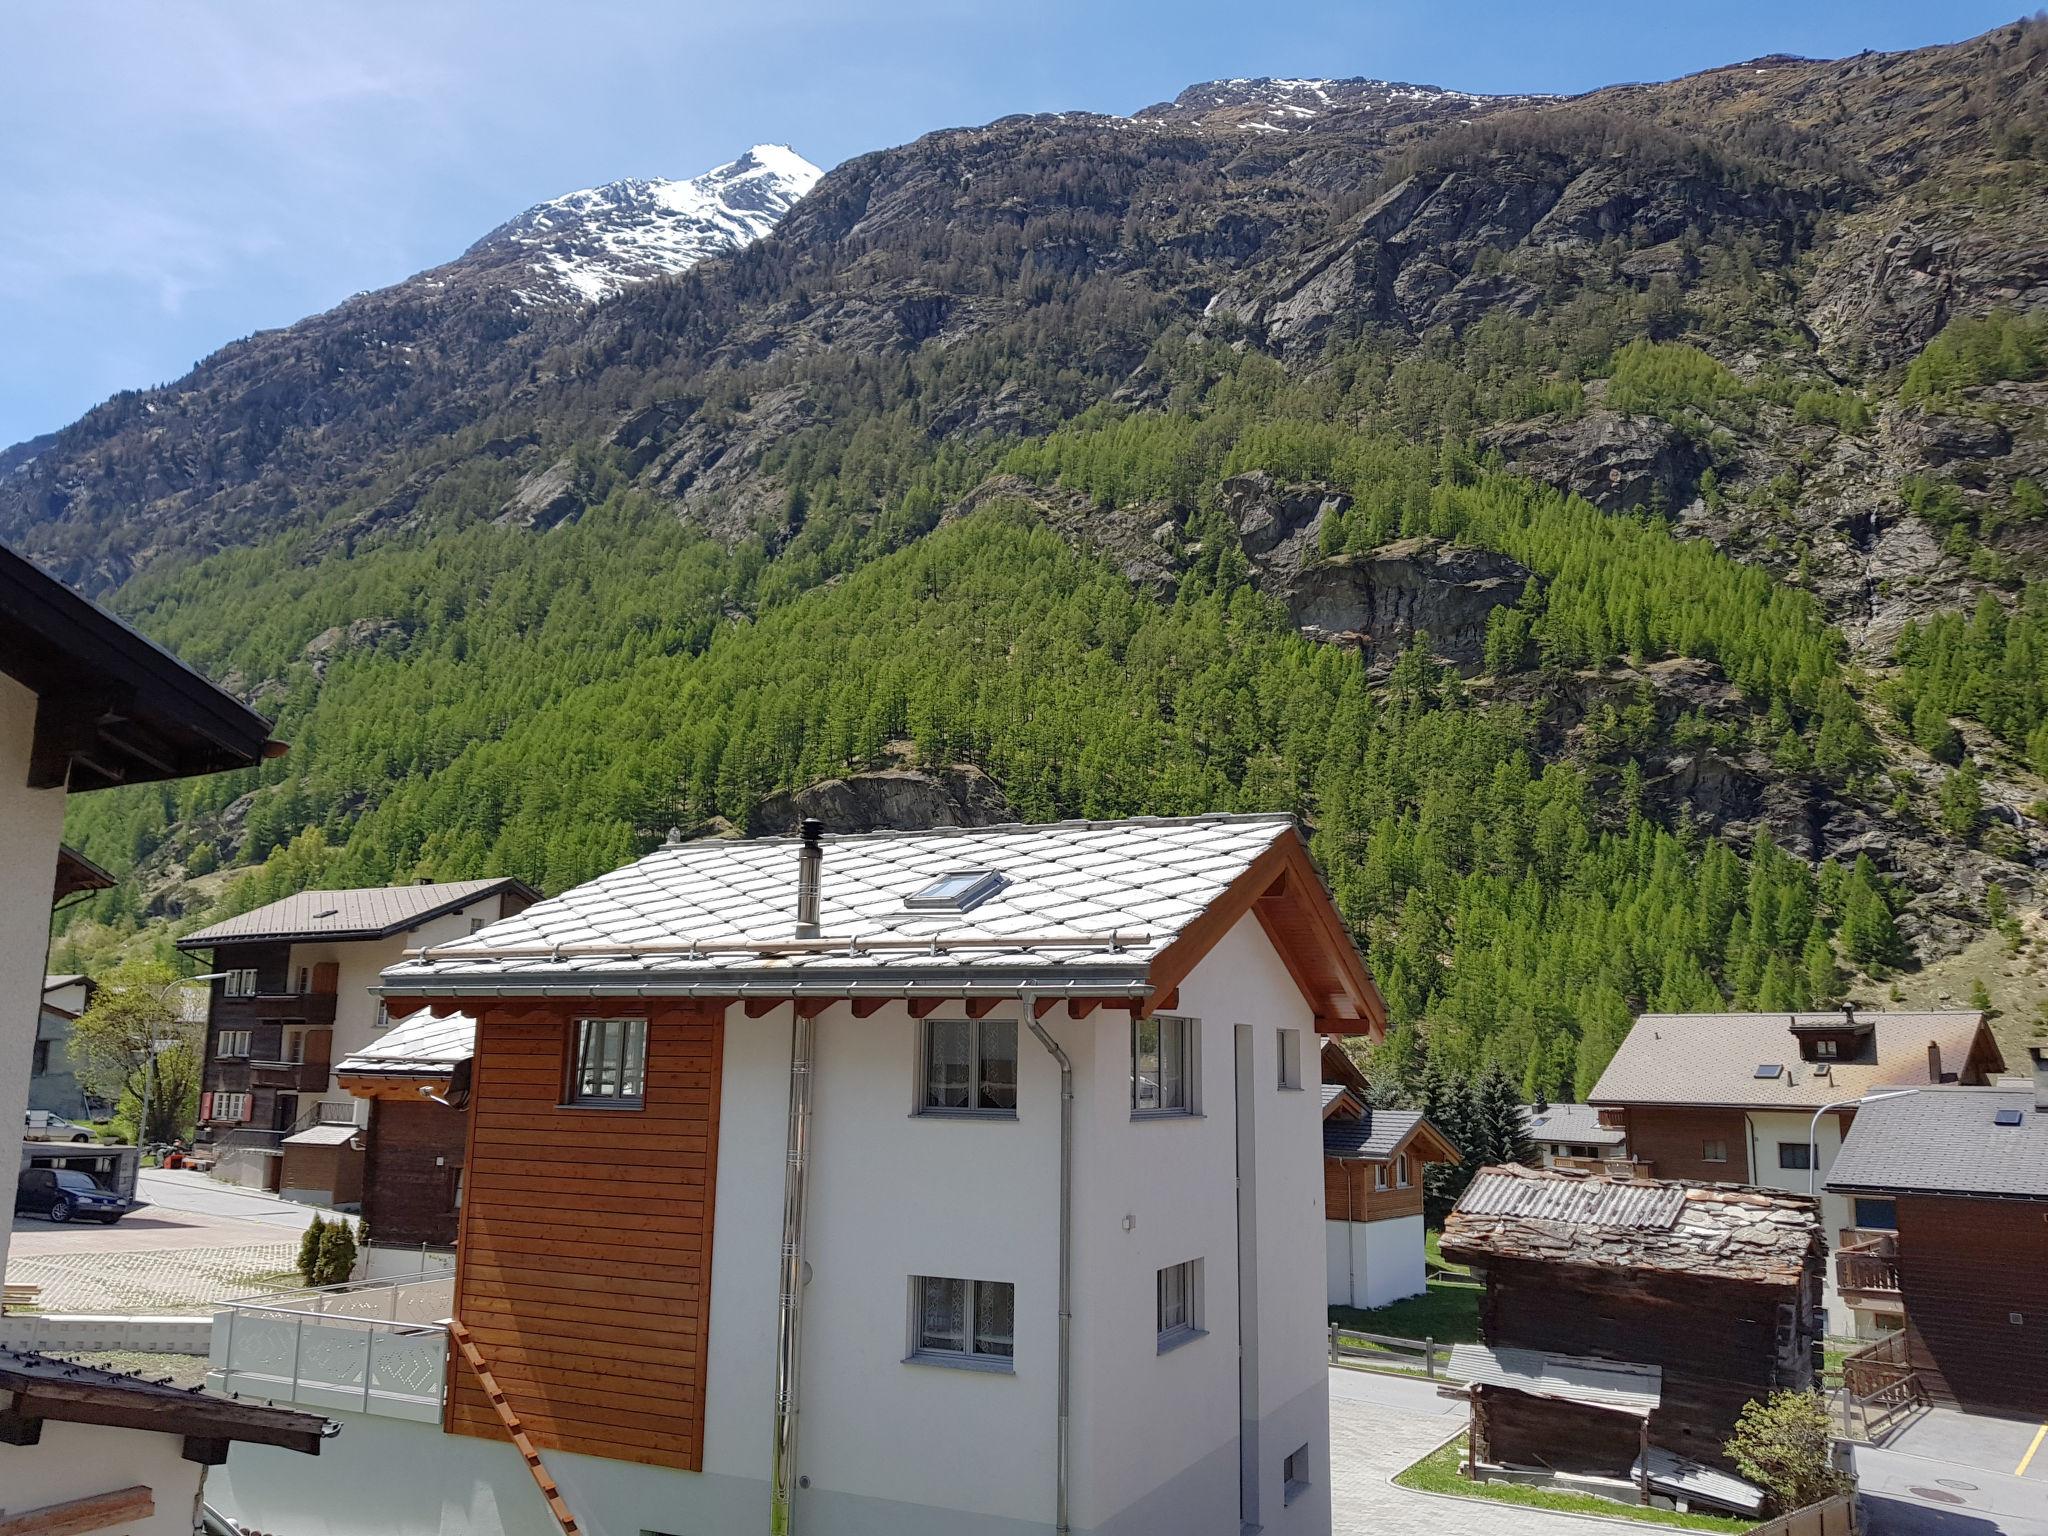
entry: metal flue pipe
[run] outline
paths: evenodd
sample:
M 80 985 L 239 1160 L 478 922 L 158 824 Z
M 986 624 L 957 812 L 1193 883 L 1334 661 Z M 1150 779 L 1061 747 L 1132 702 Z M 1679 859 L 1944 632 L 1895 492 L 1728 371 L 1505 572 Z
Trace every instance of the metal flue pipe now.
M 807 817 L 801 824 L 802 837 L 799 852 L 796 936 L 803 939 L 818 939 L 821 933 L 820 922 L 822 860 L 822 821 Z
M 1072 1299 L 1072 1164 L 1074 1105 L 1074 1071 L 1070 1057 L 1038 1021 L 1033 993 L 1022 993 L 1023 1014 L 1028 1027 L 1057 1062 L 1060 1072 L 1058 1294 L 1056 1481 L 1056 1536 L 1069 1536 L 1070 1432 L 1070 1378 Z

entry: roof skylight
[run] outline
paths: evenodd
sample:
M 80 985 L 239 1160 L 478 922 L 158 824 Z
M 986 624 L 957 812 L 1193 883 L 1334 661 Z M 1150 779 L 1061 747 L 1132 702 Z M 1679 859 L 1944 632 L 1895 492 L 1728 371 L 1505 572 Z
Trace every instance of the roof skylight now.
M 1774 1080 L 1780 1077 L 1784 1070 L 1782 1064 L 1759 1064 L 1755 1070 L 1754 1077 L 1760 1080 Z
M 2022 1111 L 2016 1108 L 2004 1108 L 1996 1111 L 1994 1117 L 1994 1124 L 2003 1127 L 2015 1127 L 2021 1125 L 2023 1121 Z
M 985 870 L 968 870 L 947 873 L 915 893 L 905 898 L 905 907 L 917 910 L 948 910 L 964 912 L 971 909 L 1006 887 L 1009 882 L 1000 872 Z

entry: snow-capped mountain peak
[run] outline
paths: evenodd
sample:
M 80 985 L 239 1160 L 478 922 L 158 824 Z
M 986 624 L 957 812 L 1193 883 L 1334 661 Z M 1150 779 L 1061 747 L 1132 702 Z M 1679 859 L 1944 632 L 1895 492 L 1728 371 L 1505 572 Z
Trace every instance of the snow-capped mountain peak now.
M 538 204 L 484 236 L 462 256 L 461 265 L 501 271 L 536 303 L 593 302 L 613 296 L 630 284 L 681 272 L 705 258 L 727 254 L 761 239 L 824 173 L 785 145 L 756 145 L 737 159 L 690 179 L 630 178 L 579 191 Z

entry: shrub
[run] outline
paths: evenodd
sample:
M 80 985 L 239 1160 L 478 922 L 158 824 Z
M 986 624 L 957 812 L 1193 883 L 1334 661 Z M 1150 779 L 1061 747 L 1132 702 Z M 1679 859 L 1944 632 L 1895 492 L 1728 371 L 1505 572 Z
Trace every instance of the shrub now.
M 303 1234 L 298 1249 L 295 1266 L 304 1283 L 309 1286 L 320 1283 L 316 1278 L 321 1268 L 321 1255 L 327 1223 L 316 1213 Z
M 1778 1391 L 1765 1402 L 1751 1401 L 1745 1406 L 1725 1450 L 1742 1474 L 1768 1491 L 1781 1512 L 1801 1508 L 1851 1488 L 1851 1481 L 1832 1464 L 1829 1413 L 1824 1399 L 1817 1392 Z
M 320 1241 L 318 1265 L 318 1278 L 314 1283 L 322 1285 L 339 1285 L 350 1279 L 357 1255 L 357 1246 L 351 1224 L 344 1218 L 326 1226 Z

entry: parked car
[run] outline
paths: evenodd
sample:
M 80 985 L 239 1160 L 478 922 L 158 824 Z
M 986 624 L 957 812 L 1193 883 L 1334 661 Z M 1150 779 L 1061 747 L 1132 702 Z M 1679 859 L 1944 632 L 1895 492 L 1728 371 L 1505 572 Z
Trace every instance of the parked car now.
M 111 1225 L 127 1212 L 130 1203 L 125 1197 L 101 1186 L 88 1175 L 77 1170 L 33 1167 L 19 1173 L 14 1211 L 40 1214 L 58 1224 L 75 1218 L 96 1219 Z
M 50 1111 L 32 1109 L 25 1112 L 25 1124 L 24 1139 L 36 1141 L 65 1141 L 84 1144 L 94 1139 L 90 1128 L 78 1125 Z

